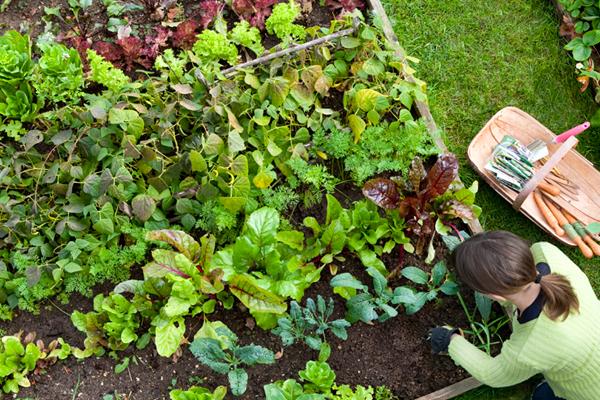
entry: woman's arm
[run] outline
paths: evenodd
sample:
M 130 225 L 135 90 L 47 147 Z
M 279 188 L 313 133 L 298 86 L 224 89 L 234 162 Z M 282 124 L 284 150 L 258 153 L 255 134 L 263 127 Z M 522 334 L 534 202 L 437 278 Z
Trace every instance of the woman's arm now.
M 501 387 L 510 386 L 524 381 L 536 374 L 540 372 L 522 360 L 519 356 L 518 352 L 513 351 L 510 340 L 504 343 L 501 353 L 495 357 L 492 357 L 480 350 L 461 336 L 455 335 L 451 340 L 448 351 L 450 356 L 454 362 L 462 367 L 479 381 L 489 386 L 496 387 Z

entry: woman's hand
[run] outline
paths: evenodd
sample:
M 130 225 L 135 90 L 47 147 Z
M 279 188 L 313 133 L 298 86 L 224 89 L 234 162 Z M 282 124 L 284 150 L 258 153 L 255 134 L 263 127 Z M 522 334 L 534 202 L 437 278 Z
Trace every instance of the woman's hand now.
M 434 354 L 447 353 L 449 345 L 453 337 L 460 335 L 460 331 L 458 328 L 454 328 L 446 326 L 441 327 L 436 327 L 430 330 L 428 338 L 431 344 L 432 351 Z

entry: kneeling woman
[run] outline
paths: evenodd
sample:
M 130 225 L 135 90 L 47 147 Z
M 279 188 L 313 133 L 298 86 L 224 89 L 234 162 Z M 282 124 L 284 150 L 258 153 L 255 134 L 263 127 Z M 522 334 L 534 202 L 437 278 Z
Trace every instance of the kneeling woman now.
M 513 321 L 513 332 L 509 340 L 504 342 L 500 354 L 495 357 L 490 357 L 459 335 L 457 330 L 441 327 L 433 329 L 431 333 L 432 348 L 435 353 L 447 351 L 452 359 L 482 383 L 494 387 L 510 386 L 521 382 L 539 373 L 543 374 L 545 381 L 536 388 L 532 399 L 600 400 L 600 303 L 586 276 L 572 261 L 553 245 L 543 242 L 529 246 L 523 239 L 509 232 L 495 231 L 476 235 L 459 245 L 451 255 L 459 280 L 474 290 L 498 301 L 513 303 L 516 309 Z

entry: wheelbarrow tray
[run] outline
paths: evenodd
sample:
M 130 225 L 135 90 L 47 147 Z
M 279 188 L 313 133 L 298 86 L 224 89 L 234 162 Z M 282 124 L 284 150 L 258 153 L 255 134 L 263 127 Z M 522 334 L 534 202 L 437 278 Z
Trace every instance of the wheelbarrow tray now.
M 505 107 L 492 117 L 470 143 L 468 150 L 469 161 L 472 166 L 494 190 L 510 203 L 514 205 L 519 193 L 499 183 L 491 173 L 484 168 L 491 158 L 493 150 L 500 142 L 505 135 L 511 135 L 525 145 L 530 143 L 537 139 L 541 139 L 548 144 L 548 149 L 551 156 L 566 144 L 549 144 L 556 135 L 533 117 L 525 112 L 515 107 Z M 555 203 L 566 210 L 586 225 L 592 222 L 600 222 L 600 172 L 594 168 L 592 163 L 571 147 L 568 151 L 565 147 L 566 153 L 553 162 L 560 172 L 573 184 L 578 187 L 576 196 L 568 195 L 564 191 L 558 196 L 551 196 Z M 567 236 L 558 236 L 546 221 L 536 204 L 531 193 L 535 186 L 527 193 L 523 193 L 522 197 L 526 196 L 523 202 L 516 208 L 537 225 L 559 241 L 568 245 L 575 246 L 574 242 Z M 570 138 L 570 147 L 577 143 L 575 138 Z M 536 165 L 536 173 L 540 172 L 540 167 Z

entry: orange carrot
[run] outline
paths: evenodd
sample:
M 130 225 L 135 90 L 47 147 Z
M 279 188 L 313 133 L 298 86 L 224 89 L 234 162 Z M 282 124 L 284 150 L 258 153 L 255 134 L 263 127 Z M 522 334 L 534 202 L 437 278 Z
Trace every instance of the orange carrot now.
M 564 236 L 565 232 L 559 225 L 556 218 L 554 216 L 546 205 L 542 198 L 541 194 L 536 191 L 533 192 L 534 199 L 541 213 L 544 217 L 550 226 L 555 232 L 559 236 Z
M 556 196 L 560 195 L 560 191 L 561 192 L 559 188 L 551 184 L 545 182 L 541 182 L 538 184 L 538 188 L 549 194 Z

